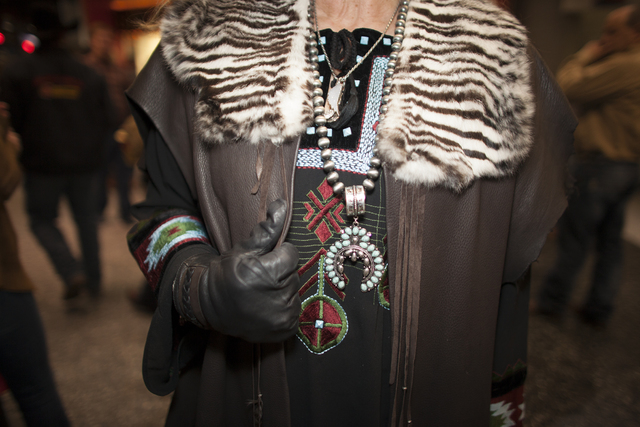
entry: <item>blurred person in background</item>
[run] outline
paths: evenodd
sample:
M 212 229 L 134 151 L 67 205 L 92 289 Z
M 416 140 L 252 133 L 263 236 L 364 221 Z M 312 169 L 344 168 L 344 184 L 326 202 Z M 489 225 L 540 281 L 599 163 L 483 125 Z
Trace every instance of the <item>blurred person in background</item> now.
M 12 125 L 22 139 L 23 149 L 20 159 L 25 171 L 25 194 L 31 229 L 48 254 L 65 285 L 63 298 L 68 300 L 77 297 L 83 288 L 87 289 L 90 296 L 97 298 L 100 294 L 101 278 L 96 209 L 100 170 L 104 160 L 106 135 L 112 129 L 113 115 L 105 80 L 92 69 L 79 61 L 61 47 L 60 40 L 65 31 L 55 9 L 46 4 L 35 4 L 32 10 L 32 23 L 36 28 L 41 45 L 33 54 L 18 56 L 4 70 L 1 83 L 0 98 L 9 104 Z M 83 260 L 76 260 L 56 223 L 59 205 L 63 195 L 68 200 L 78 232 Z
M 623 259 L 622 238 L 625 210 L 630 197 L 638 187 L 638 162 L 640 158 L 640 12 L 636 6 L 625 6 L 608 14 L 600 40 L 588 42 L 579 52 L 568 58 L 557 73 L 558 82 L 578 113 L 579 123 L 575 133 L 576 154 L 570 169 L 576 181 L 574 193 L 570 199 L 568 208 L 558 224 L 558 252 L 555 264 L 547 276 L 533 311 L 555 317 L 563 315 L 569 302 L 575 279 L 583 265 L 591 246 L 595 244 L 596 257 L 589 294 L 578 310 L 579 317 L 587 323 L 596 326 L 605 326 L 614 310 L 614 299 L 618 290 Z
M 69 422 L 57 391 L 49 363 L 43 326 L 35 300 L 32 294 L 34 286 L 25 271 L 18 257 L 17 238 L 4 203 L 11 195 L 20 182 L 21 172 L 17 157 L 20 147 L 19 137 L 9 129 L 6 104 L 0 104 L 0 195 L 2 203 L 0 207 L 0 281 L 0 374 L 5 380 L 20 408 L 27 426 L 32 427 L 36 426 L 49 427 L 68 426 Z
M 133 81 L 135 74 L 132 66 L 115 62 L 112 55 L 114 44 L 114 32 L 108 25 L 99 22 L 91 25 L 90 36 L 90 50 L 84 57 L 84 62 L 104 77 L 107 83 L 112 103 L 115 109 L 115 121 L 113 131 L 108 134 L 106 144 L 106 162 L 100 176 L 100 183 L 98 205 L 98 215 L 104 215 L 104 210 L 108 201 L 108 190 L 109 184 L 108 180 L 110 176 L 114 178 L 119 198 L 120 218 L 127 223 L 133 222 L 130 211 L 130 186 L 133 168 L 125 162 L 120 144 L 114 139 L 113 134 L 124 122 L 130 112 L 124 92 Z

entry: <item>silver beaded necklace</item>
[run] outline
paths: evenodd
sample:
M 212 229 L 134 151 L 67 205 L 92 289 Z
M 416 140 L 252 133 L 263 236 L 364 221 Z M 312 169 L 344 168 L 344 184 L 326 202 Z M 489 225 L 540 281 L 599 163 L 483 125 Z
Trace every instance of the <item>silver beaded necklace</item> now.
M 332 187 L 334 195 L 340 198 L 344 193 L 344 201 L 347 215 L 353 217 L 353 225 L 342 229 L 340 240 L 332 244 L 327 252 L 326 269 L 331 280 L 340 289 L 344 289 L 346 285 L 344 273 L 344 261 L 349 258 L 354 262 L 361 259 L 364 265 L 361 292 L 368 292 L 378 285 L 384 269 L 384 263 L 381 253 L 372 242 L 370 232 L 358 225 L 358 216 L 366 212 L 366 193 L 374 190 L 376 181 L 380 175 L 381 160 L 376 156 L 378 148 L 374 147 L 367 176 L 362 184 L 346 187 L 339 179 L 339 174 L 335 170 L 335 163 L 332 158 L 328 133 L 326 111 L 331 108 L 332 117 L 337 111 L 333 111 L 335 100 L 330 104 L 323 97 L 322 83 L 319 71 L 318 44 L 320 44 L 331 71 L 332 76 L 341 86 L 337 91 L 344 92 L 344 81 L 340 81 L 332 68 L 319 34 L 315 1 L 310 3 L 309 18 L 315 21 L 315 34 L 312 30 L 308 40 L 308 51 L 314 78 L 313 87 L 314 120 L 323 166 L 327 181 Z M 355 69 L 373 50 L 382 39 L 393 19 L 397 17 L 390 57 L 386 67 L 378 130 L 388 109 L 389 97 L 397 58 L 404 36 L 409 0 L 401 0 L 395 12 L 382 35 L 361 61 L 354 66 L 342 79 L 346 79 Z M 328 93 L 332 90 L 330 81 Z M 378 135 L 375 138 L 377 144 Z

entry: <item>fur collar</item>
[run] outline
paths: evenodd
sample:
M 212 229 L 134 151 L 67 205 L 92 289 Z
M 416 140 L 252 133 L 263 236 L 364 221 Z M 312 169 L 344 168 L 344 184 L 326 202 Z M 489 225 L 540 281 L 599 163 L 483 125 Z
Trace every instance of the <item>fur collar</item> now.
M 486 0 L 411 0 L 403 44 L 397 63 L 387 117 L 380 125 L 378 146 L 385 168 L 402 181 L 432 186 L 441 185 L 459 192 L 477 178 L 510 176 L 528 154 L 532 141 L 534 102 L 530 87 L 530 66 L 527 51 L 528 42 L 525 30 L 512 16 Z M 297 137 L 312 123 L 312 77 L 305 45 L 312 27 L 307 17 L 309 0 L 179 0 L 170 7 L 161 25 L 163 56 L 178 81 L 197 90 L 199 97 L 196 107 L 196 128 L 201 140 L 210 144 L 270 141 L 276 145 Z

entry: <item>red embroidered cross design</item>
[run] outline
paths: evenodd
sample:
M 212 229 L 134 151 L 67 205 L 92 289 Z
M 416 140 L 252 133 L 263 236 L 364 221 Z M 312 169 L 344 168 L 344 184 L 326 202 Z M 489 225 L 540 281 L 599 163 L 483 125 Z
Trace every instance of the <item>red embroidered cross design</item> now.
M 341 203 L 341 197 L 334 197 L 332 188 L 325 179 L 317 189 L 321 196 L 324 203 L 317 197 L 313 190 L 306 194 L 312 203 L 306 202 L 302 203 L 307 210 L 304 220 L 309 222 L 307 229 L 313 231 L 323 244 L 333 235 L 332 228 L 337 234 L 342 229 L 338 223 L 344 224 L 344 219 L 339 215 L 345 207 Z

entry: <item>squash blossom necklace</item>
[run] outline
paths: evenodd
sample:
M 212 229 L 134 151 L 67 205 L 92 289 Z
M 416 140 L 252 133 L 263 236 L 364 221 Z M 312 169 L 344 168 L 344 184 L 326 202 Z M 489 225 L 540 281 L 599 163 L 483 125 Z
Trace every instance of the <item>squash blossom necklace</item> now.
M 346 187 L 339 179 L 339 175 L 336 171 L 326 125 L 337 120 L 340 116 L 340 107 L 347 79 L 351 74 L 372 52 L 382 40 L 393 20 L 397 17 L 391 52 L 385 73 L 378 129 L 387 111 L 394 71 L 399 50 L 404 37 L 409 0 L 401 0 L 380 37 L 360 61 L 355 64 L 347 73 L 340 77 L 336 75 L 320 37 L 315 0 L 310 4 L 309 19 L 314 19 L 315 31 L 310 34 L 308 42 L 309 57 L 314 76 L 313 87 L 313 97 L 315 132 L 318 137 L 318 144 L 327 181 L 331 185 L 335 196 L 340 198 L 343 194 L 347 216 L 353 217 L 352 225 L 342 229 L 340 239 L 331 245 L 327 254 L 325 269 L 333 284 L 341 290 L 345 288 L 344 263 L 348 258 L 353 262 L 361 260 L 364 266 L 363 277 L 360 288 L 362 292 L 368 292 L 377 286 L 384 271 L 384 263 L 381 253 L 372 242 L 371 233 L 358 224 L 358 216 L 366 213 L 366 193 L 375 190 L 375 181 L 380 177 L 381 160 L 376 156 L 377 150 L 375 146 L 370 161 L 370 167 L 362 184 Z M 331 74 L 326 101 L 323 97 L 322 83 L 319 71 L 318 45 L 320 45 L 328 64 Z M 377 144 L 379 138 L 377 133 L 375 139 Z

